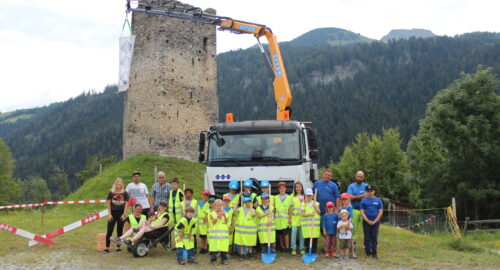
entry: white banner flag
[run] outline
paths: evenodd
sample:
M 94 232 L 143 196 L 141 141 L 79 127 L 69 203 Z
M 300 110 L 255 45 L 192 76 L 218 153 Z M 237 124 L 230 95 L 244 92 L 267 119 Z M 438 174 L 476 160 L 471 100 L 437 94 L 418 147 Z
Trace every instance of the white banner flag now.
M 133 52 L 135 41 L 135 34 L 127 37 L 120 37 L 119 41 L 120 49 L 120 53 L 119 57 L 120 61 L 119 75 L 118 92 L 126 91 L 129 87 L 129 80 L 130 68 L 132 60 Z

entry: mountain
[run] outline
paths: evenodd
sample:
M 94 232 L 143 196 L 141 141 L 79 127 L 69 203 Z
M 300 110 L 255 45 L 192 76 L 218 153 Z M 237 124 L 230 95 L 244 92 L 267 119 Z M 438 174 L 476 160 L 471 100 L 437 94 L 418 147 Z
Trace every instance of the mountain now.
M 79 96 L 63 102 L 55 103 L 45 107 L 11 112 L 0 114 L 0 136 L 10 148 L 16 163 L 15 176 L 21 178 L 37 175 L 47 179 L 52 172 L 54 166 L 58 166 L 69 175 L 70 183 L 73 189 L 79 186 L 74 175 L 84 167 L 88 157 L 94 155 L 102 158 L 112 156 L 121 158 L 123 103 L 124 93 L 116 94 L 117 86 L 109 86 L 101 93 L 84 93 Z
M 435 35 L 432 31 L 424 29 L 393 29 L 386 35 L 380 40 L 386 42 L 392 40 L 407 39 L 411 37 L 422 38 L 436 37 L 438 35 Z
M 403 39 L 387 43 L 377 41 L 356 43 L 349 46 L 332 46 L 328 44 L 313 46 L 298 45 L 293 42 L 283 43 L 281 47 L 293 95 L 293 119 L 313 122 L 313 127 L 318 130 L 321 165 L 326 165 L 331 160 L 338 160 L 345 147 L 353 141 L 356 134 L 362 132 L 379 133 L 382 128 L 399 127 L 404 144 L 418 131 L 419 120 L 423 117 L 426 106 L 440 89 L 444 89 L 463 72 L 474 72 L 478 65 L 491 66 L 496 74 L 500 76 L 500 33 L 471 33 L 453 37 L 437 37 L 430 39 Z M 0 136 L 10 148 L 16 161 L 15 177 L 22 178 L 35 174 L 47 179 L 55 165 L 68 174 L 73 191 L 79 186 L 74 174 L 83 169 L 89 156 L 105 157 L 114 156 L 120 159 L 122 151 L 122 125 L 124 94 L 116 94 L 116 86 L 108 86 L 103 93 L 85 93 L 69 100 L 44 107 L 0 114 Z M 233 112 L 237 121 L 253 119 L 275 119 L 275 104 L 272 83 L 258 50 L 248 49 L 222 53 L 217 56 L 218 66 L 218 87 L 220 120 L 225 119 L 225 113 Z
M 296 38 L 289 42 L 285 42 L 284 44 L 288 43 L 292 45 L 301 46 L 314 46 L 329 45 L 333 46 L 340 45 L 347 45 L 359 43 L 372 42 L 373 40 L 369 38 L 363 36 L 350 31 L 338 28 L 319 28 L 310 31 Z

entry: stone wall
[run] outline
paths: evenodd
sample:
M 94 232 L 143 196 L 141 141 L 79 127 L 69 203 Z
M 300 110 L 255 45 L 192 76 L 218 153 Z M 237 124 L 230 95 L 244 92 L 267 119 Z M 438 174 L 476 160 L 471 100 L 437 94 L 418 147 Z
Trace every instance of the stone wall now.
M 126 159 L 137 154 L 145 153 L 173 157 L 178 157 L 190 160 L 197 160 L 197 154 L 199 133 L 218 120 L 218 99 L 216 89 L 217 70 L 216 65 L 216 26 L 158 15 L 134 13 L 132 21 L 132 31 L 136 38 L 130 76 L 130 87 L 126 94 L 124 107 L 123 140 L 123 158 Z M 209 9 L 204 12 L 215 14 L 215 10 Z

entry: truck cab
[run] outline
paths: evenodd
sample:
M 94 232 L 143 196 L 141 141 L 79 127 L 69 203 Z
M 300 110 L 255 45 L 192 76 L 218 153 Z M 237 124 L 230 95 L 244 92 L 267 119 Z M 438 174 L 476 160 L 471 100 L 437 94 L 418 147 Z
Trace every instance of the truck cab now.
M 277 184 L 282 181 L 287 184 L 287 191 L 289 195 L 293 190 L 293 184 L 297 181 L 301 182 L 305 187 L 312 187 L 312 180 L 317 179 L 318 169 L 317 163 L 318 155 L 315 131 L 309 127 L 308 123 L 296 121 L 261 120 L 257 121 L 249 121 L 220 123 L 210 126 L 208 130 L 200 134 L 199 151 L 199 161 L 207 164 L 204 176 L 204 186 L 213 194 L 219 197 L 228 192 L 228 184 L 230 180 L 240 180 L 250 179 L 254 180 L 254 186 L 258 187 L 260 180 L 270 180 L 273 194 L 277 194 Z

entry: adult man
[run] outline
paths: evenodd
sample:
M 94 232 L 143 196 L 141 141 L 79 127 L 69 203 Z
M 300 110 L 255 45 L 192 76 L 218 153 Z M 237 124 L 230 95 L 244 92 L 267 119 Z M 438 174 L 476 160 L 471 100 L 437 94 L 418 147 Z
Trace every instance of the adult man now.
M 133 172 L 132 177 L 133 182 L 128 184 L 126 190 L 128 193 L 130 197 L 135 198 L 136 202 L 142 206 L 142 212 L 145 216 L 149 211 L 150 213 L 150 202 L 148 189 L 146 185 L 145 184 L 141 182 L 141 173 L 137 171 Z
M 337 185 L 331 181 L 332 172 L 327 168 L 323 173 L 323 179 L 315 181 L 313 188 L 317 193 L 317 200 L 320 205 L 321 216 L 326 212 L 326 203 L 332 201 L 330 202 L 335 202 L 335 205 L 339 205 L 340 201 L 339 196 L 340 198 L 340 193 Z
M 365 178 L 365 175 L 363 171 L 358 171 L 355 176 L 356 182 L 349 185 L 348 188 L 347 192 L 350 196 L 351 203 L 353 208 L 358 210 L 360 209 L 360 205 L 361 199 L 362 199 L 368 195 L 366 192 L 366 187 L 368 184 L 364 182 Z
M 165 172 L 162 171 L 158 172 L 158 182 L 153 184 L 152 189 L 150 196 L 150 204 L 154 206 L 154 211 L 157 211 L 160 202 L 169 200 L 168 199 L 168 195 L 172 187 L 169 183 L 166 182 L 166 177 Z
M 352 214 L 351 220 L 354 226 L 352 238 L 353 240 L 351 247 L 351 255 L 353 258 L 357 258 L 355 251 L 356 245 L 357 245 L 356 241 L 359 234 L 362 223 L 362 218 L 359 210 L 361 205 L 361 200 L 367 196 L 366 187 L 368 184 L 364 182 L 365 178 L 365 175 L 363 171 L 358 171 L 355 176 L 356 182 L 349 185 L 347 192 L 351 201 L 352 209 Z

